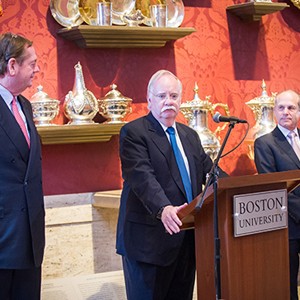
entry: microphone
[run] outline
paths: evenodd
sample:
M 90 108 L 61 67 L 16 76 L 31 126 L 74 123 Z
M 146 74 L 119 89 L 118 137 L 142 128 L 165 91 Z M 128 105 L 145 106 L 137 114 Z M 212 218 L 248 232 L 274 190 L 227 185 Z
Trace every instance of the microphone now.
M 223 116 L 218 112 L 217 111 L 213 117 L 213 119 L 216 123 L 223 122 L 227 122 L 244 123 L 249 123 L 245 120 L 243 120 L 233 116 L 229 117 L 231 116 Z

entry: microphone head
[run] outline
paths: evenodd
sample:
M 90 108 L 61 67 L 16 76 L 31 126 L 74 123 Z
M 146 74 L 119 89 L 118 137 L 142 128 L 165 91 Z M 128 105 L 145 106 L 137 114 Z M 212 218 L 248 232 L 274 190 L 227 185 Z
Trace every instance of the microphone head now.
M 213 117 L 214 122 L 219 123 L 220 123 L 220 119 L 219 119 L 221 115 L 219 112 L 216 112 Z

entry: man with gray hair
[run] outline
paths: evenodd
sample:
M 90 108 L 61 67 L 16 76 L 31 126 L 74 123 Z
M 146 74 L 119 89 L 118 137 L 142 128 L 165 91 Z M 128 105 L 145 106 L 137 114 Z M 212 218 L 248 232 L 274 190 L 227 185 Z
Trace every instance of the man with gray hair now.
M 120 206 L 117 233 L 117 253 L 122 255 L 122 259 L 128 300 L 187 300 L 192 299 L 195 276 L 195 253 L 194 230 L 180 231 L 181 222 L 177 215 L 178 211 L 199 194 L 206 179 L 206 174 L 211 170 L 212 161 L 204 151 L 197 133 L 189 127 L 175 121 L 180 108 L 182 93 L 182 85 L 179 79 L 172 73 L 166 70 L 160 70 L 153 75 L 148 83 L 147 98 L 150 113 L 123 126 L 120 135 L 120 154 L 122 169 L 122 175 L 124 180 Z
M 258 173 L 277 172 L 300 169 L 300 143 L 299 136 L 300 132 L 297 127 L 300 117 L 300 99 L 299 94 L 291 90 L 286 90 L 277 95 L 275 100 L 274 113 L 278 124 L 272 132 L 262 136 L 255 140 L 254 148 L 255 150 L 255 162 Z M 290 300 L 298 300 L 297 282 L 299 266 L 300 240 L 300 187 L 288 194 L 288 212 L 289 216 L 288 220 L 289 228 L 289 248 L 290 270 Z

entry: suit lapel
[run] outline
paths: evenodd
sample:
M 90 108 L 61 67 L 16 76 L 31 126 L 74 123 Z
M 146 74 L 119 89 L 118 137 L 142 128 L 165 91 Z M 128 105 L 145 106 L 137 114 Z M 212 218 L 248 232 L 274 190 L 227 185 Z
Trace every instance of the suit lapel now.
M 19 152 L 24 161 L 28 161 L 29 153 L 29 151 L 27 143 L 25 138 L 19 125 L 16 121 L 13 115 L 1 96 L 0 97 L 0 126 L 2 130 L 6 133 L 8 137 L 15 146 Z
M 148 131 L 150 136 L 154 143 L 157 147 L 159 151 L 163 154 L 166 160 L 170 170 L 172 178 L 173 178 L 177 185 L 185 196 L 185 192 L 181 177 L 179 170 L 177 166 L 176 160 L 172 150 L 172 148 L 165 133 L 163 129 L 159 123 L 153 116 L 150 112 L 146 118 L 149 121 L 148 126 L 149 124 Z
M 286 138 L 280 130 L 276 127 L 273 132 L 273 134 L 278 145 L 282 150 L 283 152 L 287 154 L 288 158 L 289 159 L 296 164 L 297 167 L 300 168 L 300 162 L 297 156 L 289 142 L 288 142 Z M 299 131 L 298 129 L 298 133 L 299 135 Z

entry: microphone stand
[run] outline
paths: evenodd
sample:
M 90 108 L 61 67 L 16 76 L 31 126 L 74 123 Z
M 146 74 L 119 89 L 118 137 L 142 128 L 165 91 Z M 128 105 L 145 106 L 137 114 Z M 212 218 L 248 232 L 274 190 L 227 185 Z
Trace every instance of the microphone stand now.
M 214 227 L 214 268 L 215 282 L 216 296 L 216 300 L 221 300 L 221 284 L 220 261 L 220 242 L 218 226 L 218 201 L 217 197 L 218 185 L 218 181 L 219 171 L 218 164 L 230 134 L 235 125 L 238 121 L 230 121 L 228 130 L 225 137 L 217 156 L 209 173 L 208 174 L 208 178 L 203 191 L 201 199 L 197 204 L 196 207 L 197 210 L 201 209 L 205 199 L 204 198 L 208 188 L 213 183 L 214 201 L 213 215 Z

